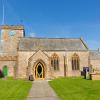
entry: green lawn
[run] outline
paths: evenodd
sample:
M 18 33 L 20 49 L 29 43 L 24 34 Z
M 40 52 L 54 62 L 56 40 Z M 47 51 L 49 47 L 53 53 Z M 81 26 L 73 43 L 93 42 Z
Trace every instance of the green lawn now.
M 51 86 L 56 92 L 61 99 L 62 100 L 100 100 L 100 81 L 84 80 L 86 79 L 80 78 L 59 78 L 61 79 L 56 79 L 52 81 L 49 82 L 49 83 Z
M 0 100 L 26 100 L 26 98 L 32 85 L 32 82 L 27 81 L 23 80 L 14 80 L 10 78 L 5 80 L 0 79 Z

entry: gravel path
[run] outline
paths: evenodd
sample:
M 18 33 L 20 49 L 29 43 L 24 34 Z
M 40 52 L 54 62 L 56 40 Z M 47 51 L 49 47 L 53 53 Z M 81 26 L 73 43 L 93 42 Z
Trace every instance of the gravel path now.
M 37 80 L 39 81 L 35 81 L 34 80 L 33 85 L 27 98 L 27 100 L 60 100 L 56 94 L 50 86 L 49 87 L 48 81 L 44 80 L 45 81 L 41 80 Z

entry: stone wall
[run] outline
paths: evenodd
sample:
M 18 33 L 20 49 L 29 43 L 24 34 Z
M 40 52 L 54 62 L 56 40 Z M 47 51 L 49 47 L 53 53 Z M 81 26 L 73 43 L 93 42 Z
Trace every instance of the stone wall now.
M 68 52 L 67 55 L 67 62 L 68 70 L 67 75 L 70 76 L 80 76 L 81 72 L 83 69 L 83 67 L 85 67 L 89 66 L 89 58 L 88 60 L 89 56 L 89 52 L 87 51 L 88 52 Z M 80 70 L 78 71 L 72 71 L 72 67 L 71 60 L 72 62 L 72 57 L 74 53 L 75 53 L 79 56 L 80 62 Z
M 35 62 L 39 59 L 42 59 L 46 64 L 47 70 L 47 74 L 46 78 L 50 78 L 53 77 L 51 78 L 59 77 L 63 77 L 64 75 L 64 55 L 66 55 L 67 73 L 66 71 L 67 76 L 80 76 L 81 72 L 83 69 L 83 67 L 85 67 L 89 65 L 89 59 L 88 61 L 89 56 L 89 52 L 84 51 L 80 52 L 76 51 L 77 52 L 66 52 L 66 53 L 63 51 L 55 51 L 57 52 L 51 51 L 43 51 L 43 52 L 40 50 L 36 52 L 20 51 L 18 53 L 18 77 L 21 78 L 26 78 L 27 76 L 26 77 L 27 68 L 29 65 L 29 58 L 31 62 L 31 73 L 30 71 L 31 75 L 33 73 L 32 68 L 33 67 Z M 72 71 L 71 59 L 74 53 L 77 53 L 78 57 L 79 55 L 80 61 L 80 70 L 78 71 Z M 52 69 L 51 68 L 50 58 L 55 52 L 59 57 L 59 71 L 55 71 Z
M 26 73 L 28 65 L 28 62 L 29 58 L 36 52 L 25 52 L 19 51 L 18 54 L 18 78 L 26 78 Z
M 100 60 L 91 60 L 90 62 L 92 66 L 93 69 L 99 69 L 100 71 Z
M 3 66 L 5 66 L 5 64 L 8 68 L 8 76 L 12 76 L 13 78 L 14 74 L 14 69 L 16 62 L 17 61 L 0 61 L 0 69 L 3 70 Z

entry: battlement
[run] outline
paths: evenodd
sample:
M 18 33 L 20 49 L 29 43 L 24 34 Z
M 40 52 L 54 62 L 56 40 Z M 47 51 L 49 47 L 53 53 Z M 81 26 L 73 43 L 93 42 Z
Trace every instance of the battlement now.
M 5 29 L 18 30 L 24 30 L 24 26 L 20 25 L 2 25 L 1 24 L 0 29 Z

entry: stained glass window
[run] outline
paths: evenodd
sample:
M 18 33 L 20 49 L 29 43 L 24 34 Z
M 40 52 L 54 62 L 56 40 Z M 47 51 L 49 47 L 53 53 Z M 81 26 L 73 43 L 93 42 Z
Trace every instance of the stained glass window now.
M 79 56 L 75 53 L 72 57 L 72 70 L 79 70 Z
M 54 70 L 59 70 L 59 59 L 58 55 L 54 53 L 51 58 L 51 66 L 52 66 Z

